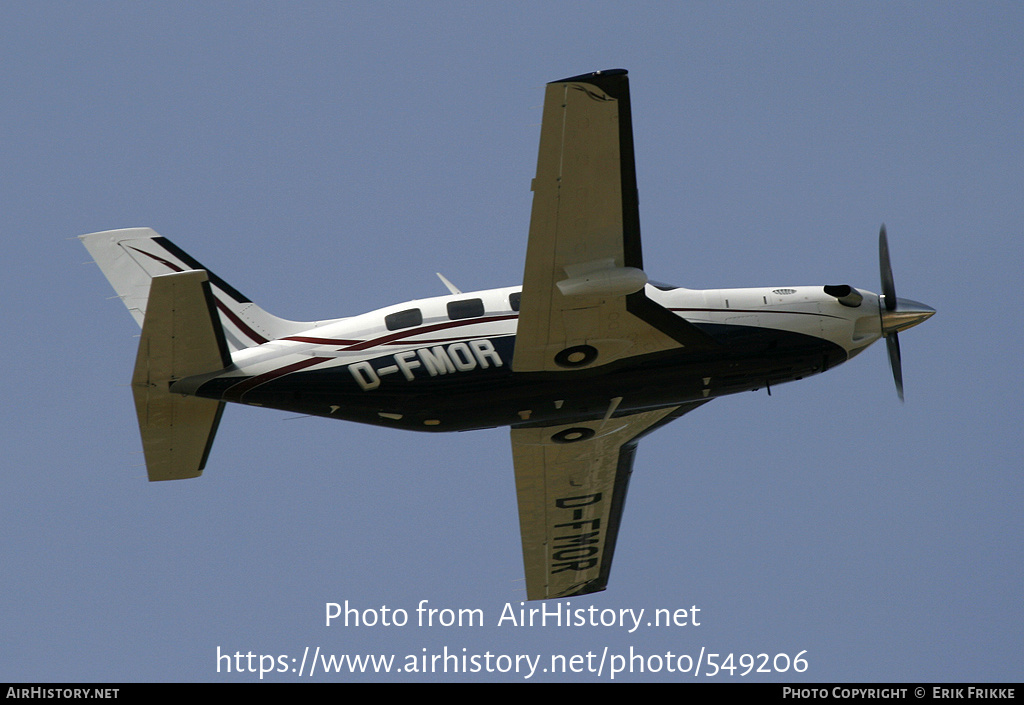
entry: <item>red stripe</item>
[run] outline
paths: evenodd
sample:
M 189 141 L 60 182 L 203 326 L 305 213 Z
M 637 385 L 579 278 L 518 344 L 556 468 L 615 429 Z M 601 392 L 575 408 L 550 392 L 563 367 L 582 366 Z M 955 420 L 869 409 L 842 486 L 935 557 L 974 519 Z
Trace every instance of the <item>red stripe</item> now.
M 270 341 L 252 329 L 246 324 L 217 297 L 216 303 L 219 310 L 246 335 L 259 345 Z
M 325 338 L 302 336 L 287 336 L 280 340 L 326 345 L 343 345 L 345 351 L 362 350 L 378 344 L 382 345 L 433 344 L 467 339 L 467 337 L 440 338 L 427 340 L 414 340 L 404 339 L 408 336 L 412 336 L 452 327 L 516 318 L 515 314 L 507 316 L 495 316 L 484 318 L 467 319 L 405 330 L 370 340 L 352 340 L 333 338 Z M 485 334 L 470 337 L 475 338 L 489 337 Z
M 244 334 L 259 345 L 269 341 L 246 324 L 218 298 L 215 297 L 218 309 Z M 131 247 L 134 250 L 153 259 L 176 272 L 188 271 L 167 260 L 148 252 Z
M 350 345 L 362 342 L 357 340 L 338 339 L 328 338 L 321 338 L 301 336 L 290 336 L 279 339 L 281 340 L 328 345 Z
M 228 388 L 224 393 L 223 398 L 228 401 L 240 402 L 242 395 L 256 387 L 288 374 L 333 359 L 322 357 L 315 357 L 296 362 L 269 372 L 248 378 Z
M 181 272 L 186 270 L 173 263 L 168 260 L 164 259 L 153 254 L 133 247 L 127 246 L 131 249 L 153 259 L 176 272 Z

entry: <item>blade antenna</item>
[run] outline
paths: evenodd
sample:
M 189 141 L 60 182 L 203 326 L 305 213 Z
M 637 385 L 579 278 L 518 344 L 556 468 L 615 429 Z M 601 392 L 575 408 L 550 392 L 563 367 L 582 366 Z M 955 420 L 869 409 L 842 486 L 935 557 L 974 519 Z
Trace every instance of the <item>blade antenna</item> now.
M 461 290 L 459 289 L 451 282 L 444 276 L 441 273 L 437 272 L 435 273 L 451 294 L 462 294 Z

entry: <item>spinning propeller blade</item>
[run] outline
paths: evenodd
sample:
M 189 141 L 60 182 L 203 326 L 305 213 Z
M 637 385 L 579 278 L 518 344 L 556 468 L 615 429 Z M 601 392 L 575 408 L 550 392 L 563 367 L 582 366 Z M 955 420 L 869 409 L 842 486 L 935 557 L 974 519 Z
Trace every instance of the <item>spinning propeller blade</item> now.
M 919 324 L 935 313 L 933 308 L 915 301 L 897 298 L 891 266 L 885 225 L 882 224 L 879 235 L 879 259 L 882 294 L 880 302 L 880 312 L 882 332 L 886 339 L 888 354 L 894 380 L 900 400 L 904 400 L 903 384 L 900 349 L 898 339 L 898 332 Z

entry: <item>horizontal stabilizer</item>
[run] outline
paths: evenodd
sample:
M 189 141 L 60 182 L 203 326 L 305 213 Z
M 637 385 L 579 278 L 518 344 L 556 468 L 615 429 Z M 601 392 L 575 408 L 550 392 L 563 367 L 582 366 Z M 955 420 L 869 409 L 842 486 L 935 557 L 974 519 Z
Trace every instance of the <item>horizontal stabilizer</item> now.
M 170 384 L 185 377 L 219 371 L 232 364 L 206 270 L 194 270 L 154 277 L 151 284 L 132 384 L 149 479 L 153 481 L 198 477 L 204 468 L 223 409 L 223 402 L 171 393 Z

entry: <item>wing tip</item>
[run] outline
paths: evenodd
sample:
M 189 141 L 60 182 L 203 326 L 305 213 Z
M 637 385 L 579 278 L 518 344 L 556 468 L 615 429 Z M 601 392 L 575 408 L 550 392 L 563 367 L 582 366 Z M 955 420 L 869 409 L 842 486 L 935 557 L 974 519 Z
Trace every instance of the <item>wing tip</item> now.
M 566 78 L 550 82 L 550 84 L 577 82 L 593 83 L 597 83 L 603 79 L 625 77 L 629 74 L 626 69 L 618 68 L 592 72 Z
M 606 590 L 608 581 L 606 577 L 602 576 L 569 587 L 557 594 L 547 594 L 546 590 L 538 590 L 535 592 L 528 589 L 527 601 L 531 601 L 563 599 L 602 592 Z
M 590 580 L 579 586 L 574 590 L 570 592 L 566 592 L 562 597 L 573 597 L 602 592 L 607 589 L 607 577 L 601 577 Z

